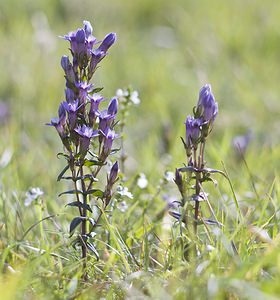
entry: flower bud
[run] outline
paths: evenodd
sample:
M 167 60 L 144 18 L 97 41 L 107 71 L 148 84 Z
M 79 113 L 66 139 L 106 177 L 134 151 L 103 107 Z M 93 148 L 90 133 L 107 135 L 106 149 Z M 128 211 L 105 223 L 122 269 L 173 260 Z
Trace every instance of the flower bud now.
M 117 160 L 113 166 L 112 166 L 109 177 L 109 184 L 113 184 L 115 181 L 117 177 L 119 168 L 118 163 L 118 162 Z
M 117 114 L 118 110 L 118 102 L 116 98 L 113 98 L 110 102 L 108 106 L 108 114 L 113 115 L 111 116 L 115 116 Z
M 73 82 L 75 81 L 75 76 L 72 64 L 71 63 L 68 56 L 62 56 L 61 63 L 61 65 L 65 73 L 66 77 L 68 81 Z
M 209 122 L 214 120 L 218 112 L 218 105 L 215 101 L 215 99 L 211 91 L 211 86 L 210 84 L 206 84 L 205 86 L 201 88 L 199 95 L 199 101 L 198 99 L 197 109 L 199 113 L 203 118 L 203 121 Z
M 100 50 L 104 52 L 108 52 L 106 51 L 115 43 L 116 39 L 116 34 L 114 33 L 110 33 L 108 34 L 107 34 L 99 47 Z

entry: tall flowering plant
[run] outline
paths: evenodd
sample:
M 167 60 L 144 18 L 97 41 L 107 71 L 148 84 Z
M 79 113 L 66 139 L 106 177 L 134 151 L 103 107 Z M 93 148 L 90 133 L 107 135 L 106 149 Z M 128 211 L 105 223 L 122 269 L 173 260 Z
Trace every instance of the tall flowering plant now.
M 60 38 L 70 42 L 71 60 L 68 55 L 61 58 L 61 65 L 65 73 L 66 84 L 65 93 L 65 100 L 59 105 L 58 118 L 52 119 L 48 125 L 55 127 L 64 146 L 64 152 L 58 154 L 66 159 L 67 165 L 58 176 L 58 180 L 71 180 L 74 188 L 59 194 L 74 194 L 76 200 L 66 205 L 78 208 L 78 214 L 70 224 L 70 237 L 74 234 L 79 225 L 80 229 L 72 244 L 74 248 L 79 245 L 82 250 L 82 257 L 86 268 L 87 250 L 93 252 L 98 260 L 99 256 L 91 240 L 95 235 L 94 231 L 111 200 L 113 186 L 117 180 L 119 167 L 117 161 L 113 164 L 107 177 L 107 181 L 103 189 L 98 189 L 94 187 L 98 179 L 98 175 L 112 153 L 114 140 L 120 138 L 120 134 L 115 132 L 115 120 L 118 110 L 118 100 L 113 98 L 106 109 L 100 111 L 99 104 L 106 100 L 99 93 L 103 88 L 95 88 L 90 81 L 100 62 L 107 54 L 109 48 L 116 42 L 116 33 L 108 33 L 100 43 L 92 34 L 92 27 L 89 21 L 83 21 L 85 27 Z M 98 208 L 98 216 L 94 218 L 91 214 L 93 213 L 92 205 Z M 65 176 L 66 172 L 70 172 L 70 176 Z
M 197 228 L 198 224 L 210 224 L 222 225 L 218 221 L 208 200 L 208 195 L 204 190 L 202 186 L 204 182 L 209 181 L 215 182 L 215 180 L 211 178 L 211 174 L 218 172 L 223 174 L 223 172 L 209 168 L 206 168 L 206 163 L 204 155 L 206 142 L 209 135 L 212 130 L 215 119 L 218 113 L 218 103 L 216 102 L 211 90 L 211 86 L 208 84 L 201 88 L 197 105 L 193 110 L 193 116 L 189 115 L 184 123 L 186 132 L 185 139 L 181 138 L 186 151 L 187 163 L 183 168 L 176 169 L 174 180 L 179 190 L 182 199 L 174 206 L 180 207 L 179 211 L 171 211 L 170 214 L 178 220 L 181 220 L 188 227 L 190 222 L 192 222 L 194 235 L 197 235 Z M 200 210 L 200 204 L 202 201 L 206 201 L 214 218 L 215 219 L 204 219 Z

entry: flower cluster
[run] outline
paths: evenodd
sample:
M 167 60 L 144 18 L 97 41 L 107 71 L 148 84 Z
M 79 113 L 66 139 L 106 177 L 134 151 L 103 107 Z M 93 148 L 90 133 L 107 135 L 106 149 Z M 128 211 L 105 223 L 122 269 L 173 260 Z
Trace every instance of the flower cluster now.
M 105 101 L 104 97 L 99 94 L 102 88 L 96 88 L 90 81 L 100 62 L 107 54 L 109 49 L 114 43 L 116 39 L 116 33 L 108 33 L 100 43 L 92 34 L 92 27 L 89 21 L 84 21 L 84 27 L 61 38 L 70 42 L 70 50 L 73 58 L 70 60 L 69 56 L 63 56 L 61 60 L 61 65 L 64 71 L 66 81 L 65 96 L 65 100 L 60 104 L 58 112 L 58 118 L 53 119 L 47 124 L 55 127 L 62 141 L 66 153 L 61 154 L 67 159 L 68 164 L 60 174 L 57 180 L 66 179 L 73 180 L 74 190 L 64 192 L 60 194 L 75 194 L 76 198 L 75 202 L 68 203 L 69 206 L 76 206 L 79 210 L 79 215 L 73 219 L 70 225 L 70 236 L 72 236 L 77 226 L 81 223 L 81 233 L 72 244 L 74 248 L 78 243 L 82 249 L 82 257 L 86 259 L 86 249 L 92 251 L 98 259 L 98 254 L 94 247 L 89 241 L 93 234 L 93 230 L 97 227 L 103 213 L 111 201 L 112 195 L 112 187 L 118 179 L 119 166 L 117 161 L 111 168 L 107 178 L 107 182 L 103 190 L 96 189 L 92 189 L 93 185 L 99 180 L 96 178 L 103 166 L 107 164 L 108 157 L 113 152 L 112 147 L 115 139 L 120 138 L 120 134 L 115 132 L 115 119 L 118 112 L 118 101 L 115 96 L 109 103 L 107 108 L 102 110 L 99 106 L 101 102 Z M 99 208 L 100 214 L 96 219 L 88 217 L 89 212 L 93 213 L 90 200 L 94 200 L 94 205 Z M 71 172 L 71 176 L 63 177 L 68 168 Z M 91 224 L 91 229 L 87 232 L 86 220 Z M 91 174 L 84 174 L 89 167 Z M 84 267 L 86 262 L 84 259 Z
M 196 150 L 200 142 L 204 142 L 212 129 L 213 123 L 217 115 L 218 111 L 218 104 L 215 99 L 212 93 L 210 84 L 207 84 L 201 88 L 199 95 L 199 99 L 197 105 L 194 109 L 194 117 L 189 115 L 185 123 L 186 127 L 186 137 L 185 141 L 183 140 L 187 155 L 189 158 L 192 154 L 192 149 Z
M 108 109 L 102 110 L 99 109 L 99 104 L 106 100 L 99 94 L 100 88 L 94 88 L 94 85 L 89 82 L 97 67 L 100 62 L 107 54 L 108 49 L 114 44 L 116 37 L 116 33 L 108 33 L 98 47 L 94 48 L 97 43 L 97 39 L 92 34 L 92 27 L 89 21 L 84 21 L 84 28 L 68 34 L 61 38 L 69 41 L 73 58 L 71 63 L 68 56 L 63 56 L 61 60 L 61 65 L 65 73 L 66 84 L 65 95 L 65 101 L 60 104 L 58 114 L 58 118 L 52 119 L 51 123 L 47 124 L 55 127 L 66 149 L 72 154 L 78 149 L 81 157 L 85 157 L 89 148 L 92 138 L 99 136 L 99 141 L 104 146 L 100 148 L 98 159 L 104 163 L 110 153 L 113 140 L 119 137 L 115 132 L 113 128 L 115 124 L 114 120 L 118 111 L 118 102 L 116 98 L 113 98 L 108 105 Z
M 180 212 L 171 211 L 170 214 L 178 220 L 180 220 L 188 226 L 188 220 L 193 219 L 194 234 L 197 234 L 197 225 L 202 224 L 215 224 L 220 226 L 220 224 L 214 215 L 215 221 L 211 219 L 203 219 L 202 215 L 199 208 L 201 202 L 207 200 L 208 202 L 208 195 L 202 188 L 203 182 L 208 181 L 217 182 L 211 178 L 211 173 L 223 172 L 205 167 L 204 154 L 206 140 L 213 127 L 213 123 L 218 113 L 218 105 L 211 91 L 211 86 L 208 84 L 200 89 L 198 104 L 193 108 L 194 116 L 189 115 L 185 123 L 186 133 L 185 139 L 181 138 L 185 148 L 187 156 L 187 165 L 182 168 L 176 169 L 174 181 L 177 186 L 181 196 L 181 201 L 176 201 L 176 205 Z M 194 206 L 191 204 L 186 205 L 187 202 L 194 202 Z M 172 205 L 171 209 L 176 206 Z M 192 184 L 194 180 L 196 184 Z

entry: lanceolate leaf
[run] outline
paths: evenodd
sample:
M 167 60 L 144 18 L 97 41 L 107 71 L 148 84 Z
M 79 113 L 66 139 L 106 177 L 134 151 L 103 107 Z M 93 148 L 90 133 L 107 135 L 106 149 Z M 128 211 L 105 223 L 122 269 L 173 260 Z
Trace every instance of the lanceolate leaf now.
M 76 202 L 72 202 L 65 205 L 68 206 L 72 206 L 85 208 L 91 212 L 92 214 L 92 210 L 88 204 L 85 205 L 84 203 L 78 201 L 74 201 Z
M 193 167 L 192 167 L 188 166 L 190 167 L 185 167 L 178 169 L 180 172 L 198 172 L 198 169 Z
M 77 216 L 79 217 L 75 217 L 71 222 L 70 227 L 70 232 L 69 232 L 71 236 L 73 233 L 73 232 L 78 225 L 80 224 L 83 219 L 86 219 L 86 217 L 85 217 Z
M 227 178 L 226 174 L 222 171 L 210 168 L 205 168 L 201 170 L 202 172 L 217 173 L 221 174 L 226 178 Z
M 89 194 L 90 194 L 94 196 L 101 197 L 102 198 L 104 194 L 101 190 L 97 189 L 93 189 L 91 190 L 90 190 L 86 193 Z
M 87 242 L 86 241 L 86 245 L 89 250 L 93 252 L 97 259 L 98 262 L 99 259 L 99 255 L 96 249 L 95 248 L 91 243 Z
M 84 164 L 84 165 L 88 167 L 96 165 L 94 166 L 103 166 L 104 164 L 104 163 L 97 160 L 85 159 Z
M 89 174 L 87 174 L 83 176 L 79 176 L 74 179 L 77 181 L 82 179 L 85 180 L 91 180 L 95 182 L 99 181 L 98 180 L 97 178 L 93 177 L 93 175 Z M 73 180 L 73 177 L 69 176 L 70 177 L 62 177 L 59 179 L 69 180 Z
M 69 166 L 70 165 L 67 165 L 58 176 L 57 181 L 60 181 L 66 171 L 68 170 Z
M 76 194 L 76 190 L 68 190 L 70 191 L 63 192 L 58 195 L 60 198 L 61 195 L 68 194 Z M 77 189 L 78 194 L 82 194 L 82 191 L 78 190 Z
M 69 159 L 69 155 L 63 153 L 59 153 L 58 152 L 57 157 L 62 156 L 66 158 L 67 159 Z

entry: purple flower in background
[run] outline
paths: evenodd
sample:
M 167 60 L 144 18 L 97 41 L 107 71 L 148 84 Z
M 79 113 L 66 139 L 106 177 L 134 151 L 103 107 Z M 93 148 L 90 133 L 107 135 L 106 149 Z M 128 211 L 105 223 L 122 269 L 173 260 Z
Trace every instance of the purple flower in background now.
M 86 100 L 88 95 L 88 90 L 92 88 L 93 86 L 93 84 L 89 84 L 86 82 L 82 81 L 78 83 L 76 82 L 75 81 L 75 85 L 79 90 L 79 97 L 81 101 L 79 104 L 86 104 Z
M 89 147 L 90 142 L 91 138 L 95 137 L 99 135 L 99 130 L 93 131 L 93 129 L 84 125 L 83 124 L 82 128 L 78 128 L 74 129 L 76 133 L 78 133 L 82 138 L 81 142 L 80 143 L 80 151 L 83 156 L 85 156 Z
M 214 121 L 215 118 L 218 112 L 218 103 L 216 102 L 214 97 L 211 91 L 211 87 L 210 84 L 206 84 L 206 85 L 202 87 L 199 94 L 199 98 L 197 106 L 199 113 L 203 116 L 203 120 L 207 122 Z
M 65 73 L 67 80 L 73 83 L 75 82 L 75 75 L 73 67 L 70 61 L 68 56 L 62 56 L 61 63 L 61 65 Z
M 196 143 L 199 138 L 200 133 L 201 131 L 201 127 L 203 124 L 202 120 L 200 119 L 196 119 L 192 117 L 189 115 L 187 118 L 186 122 L 184 123 L 186 126 L 186 146 L 189 147 L 194 143 Z

